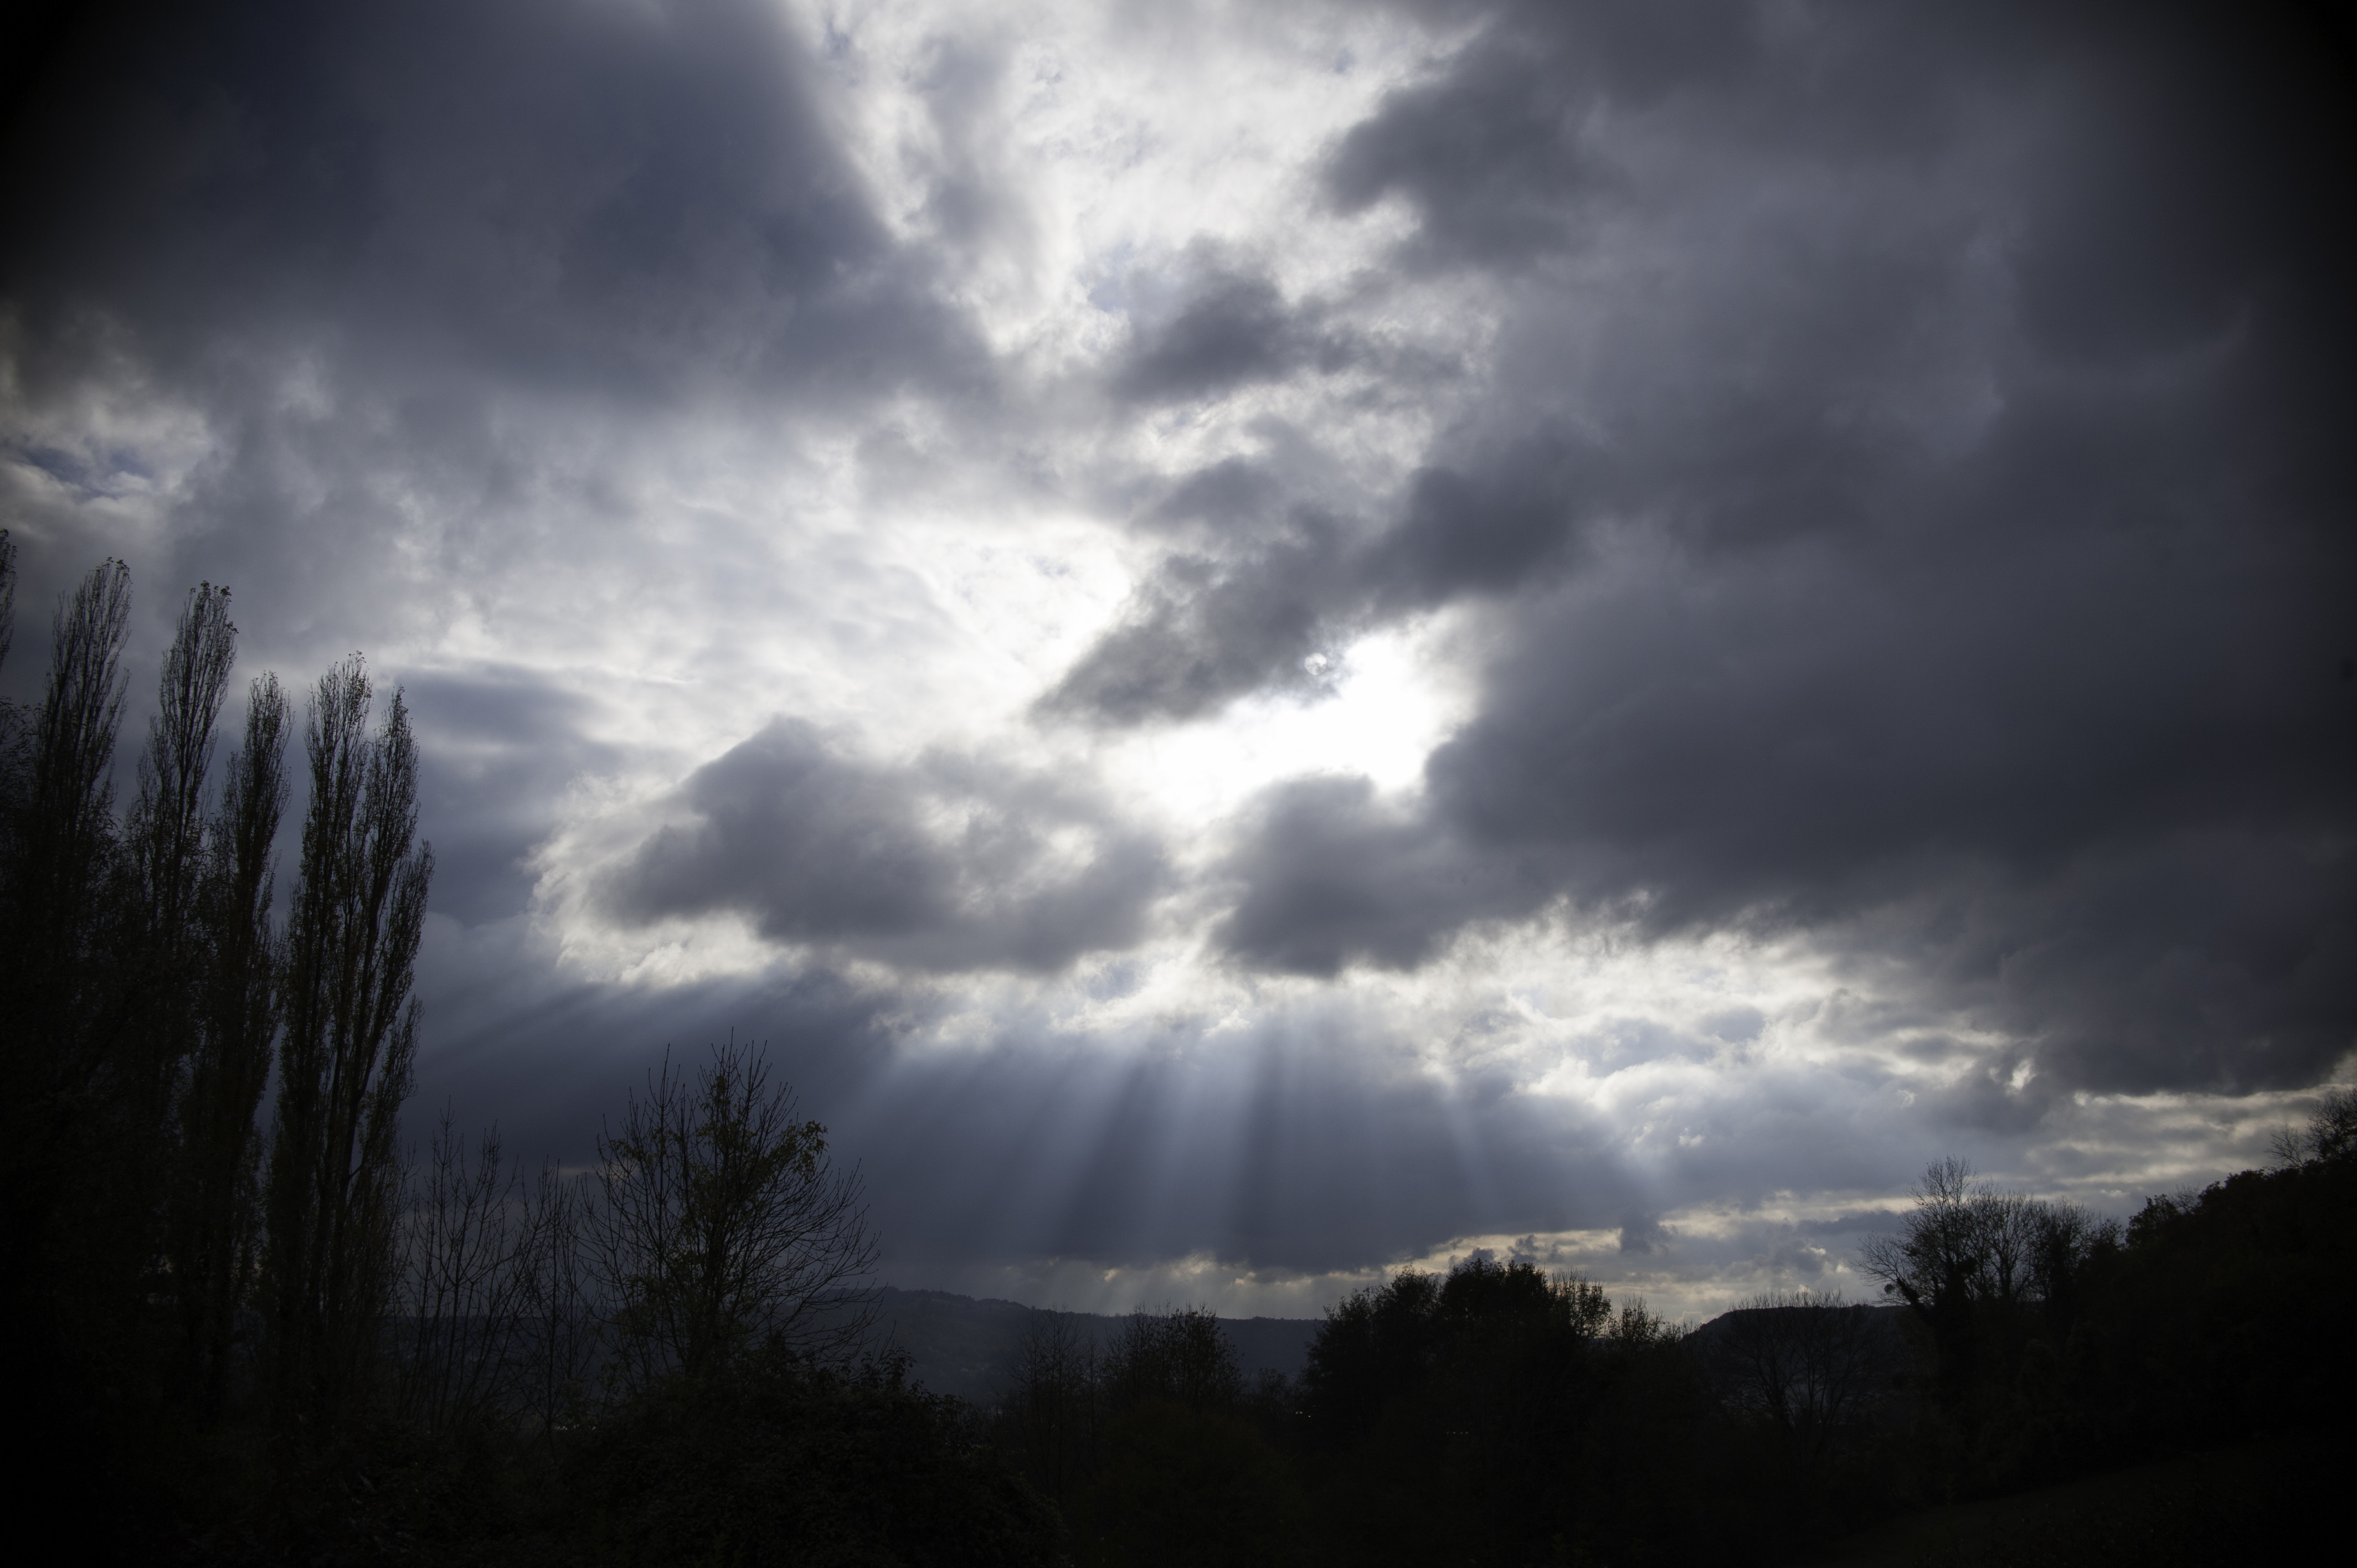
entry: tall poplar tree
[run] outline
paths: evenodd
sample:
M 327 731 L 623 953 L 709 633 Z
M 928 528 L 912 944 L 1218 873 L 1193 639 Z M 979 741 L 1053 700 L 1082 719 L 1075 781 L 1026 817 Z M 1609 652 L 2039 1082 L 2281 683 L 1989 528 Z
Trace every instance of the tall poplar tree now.
M 102 972 L 108 891 L 119 843 L 112 811 L 111 768 L 124 697 L 120 658 L 128 626 L 130 590 L 128 570 L 112 559 L 90 574 L 59 607 L 51 663 L 40 704 L 30 717 L 21 794 L 9 813 L 0 911 L 0 992 L 7 999 L 0 1026 L 0 1071 L 6 1073 L 0 1203 L 6 1204 L 16 1254 L 11 1268 L 29 1328 L 41 1339 L 68 1330 L 117 1296 L 96 1273 L 116 1241 L 96 1225 L 91 1164 L 110 1148 L 120 1081 L 111 1032 L 98 1022 L 109 995 Z
M 198 911 L 203 961 L 195 1000 L 196 1036 L 179 1108 L 180 1176 L 170 1194 L 169 1244 L 181 1324 L 183 1386 L 206 1417 L 218 1417 L 223 1402 L 235 1316 L 253 1283 L 258 1239 L 258 1110 L 271 1066 L 277 1024 L 276 953 L 269 920 L 275 882 L 274 844 L 285 802 L 285 751 L 289 704 L 275 675 L 264 674 L 250 685 L 242 745 L 231 757 L 222 794 L 208 825 Z
M 274 1335 L 271 1393 L 283 1434 L 326 1439 L 365 1395 L 389 1291 L 398 1178 L 395 1142 L 399 1107 L 409 1090 L 417 1017 L 411 986 L 432 865 L 430 846 L 416 844 L 417 755 L 403 697 L 396 691 L 382 730 L 370 735 L 372 694 L 364 662 L 357 654 L 320 679 L 306 726 L 310 796 L 285 956 L 276 1122 L 265 1202 L 266 1275 Z
M 130 579 L 127 566 L 111 559 L 91 572 L 59 606 L 50 669 L 31 724 L 25 794 L 10 825 L 6 958 L 16 1010 L 11 1044 L 44 1058 L 37 1078 L 13 1077 L 18 1086 L 36 1081 L 50 1093 L 82 1088 L 98 1064 L 90 1026 L 105 896 L 119 837 L 113 813 L 112 768 L 125 692 L 120 659 L 129 627 Z
M 235 650 L 226 590 L 204 583 L 188 596 L 165 657 L 146 744 L 135 764 L 135 792 L 125 823 L 109 926 L 110 1015 L 106 1049 L 112 1056 L 120 1135 L 104 1179 L 112 1186 L 113 1225 L 132 1267 L 157 1274 L 142 1294 L 182 1294 L 181 1260 L 168 1255 L 167 1197 L 186 1189 L 178 1107 L 198 1035 L 198 1001 L 207 964 L 199 897 L 205 860 L 206 796 L 219 717 Z
M 215 746 L 215 730 L 235 653 L 235 628 L 228 619 L 229 590 L 202 583 L 188 597 L 166 655 L 148 739 L 136 768 L 136 792 L 126 827 L 133 896 L 127 902 L 145 983 L 158 1027 L 170 1036 L 156 1045 L 159 1055 L 175 1061 L 192 1046 L 194 976 L 200 961 L 200 923 L 197 908 L 204 858 L 205 792 Z
M 145 1386 L 129 1364 L 154 1230 L 142 1208 L 144 1157 L 133 1158 L 137 1103 L 112 951 L 122 839 L 113 816 L 111 770 L 125 692 L 120 660 L 128 629 L 130 579 L 122 563 L 108 560 L 59 601 L 43 695 L 18 736 L 0 854 L 0 1222 L 9 1239 L 8 1266 L 0 1272 L 0 1327 L 8 1346 L 9 1408 L 56 1413 L 23 1480 L 44 1494 L 75 1495 L 114 1461 L 113 1434 L 137 1421 Z

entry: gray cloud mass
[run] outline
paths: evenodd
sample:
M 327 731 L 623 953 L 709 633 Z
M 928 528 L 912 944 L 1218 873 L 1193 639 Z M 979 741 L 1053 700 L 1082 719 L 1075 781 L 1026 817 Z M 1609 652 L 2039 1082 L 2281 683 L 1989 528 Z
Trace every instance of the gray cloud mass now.
M 725 909 L 748 914 L 765 937 L 832 945 L 924 969 L 1059 968 L 1084 951 L 1127 947 L 1139 936 L 1146 904 L 1168 884 L 1168 869 L 1158 845 L 1067 789 L 974 763 L 936 757 L 909 770 L 866 766 L 834 755 L 808 724 L 780 719 L 692 775 L 681 792 L 695 821 L 660 828 L 608 880 L 607 897 L 619 912 L 639 919 Z M 1076 856 L 1050 842 L 1056 829 L 1078 830 L 1087 841 Z
M 1921 964 L 1924 982 L 2024 1040 L 2061 1083 L 2126 1089 L 2307 1082 L 2349 1048 L 2357 975 L 2340 957 L 2357 930 L 2357 864 L 2349 854 L 2357 706 L 2337 651 L 2356 639 L 2346 443 L 2319 419 L 2345 326 L 2346 201 L 2287 188 L 2319 173 L 2309 102 L 2272 100 L 2279 39 L 2205 33 L 2182 16 L 2177 45 L 2225 50 L 2203 63 L 2149 40 L 2118 50 L 2058 127 L 2021 203 L 2009 312 L 1972 345 L 1978 407 L 1930 428 L 1908 421 L 1953 322 L 1985 307 L 1952 233 L 1892 204 L 1846 235 L 1770 236 L 1731 275 L 1700 274 L 1682 311 L 1606 328 L 1609 384 L 1583 432 L 1546 412 L 1566 396 L 1571 291 L 1523 283 L 1498 371 L 1501 395 L 1442 439 L 1386 528 L 1320 553 L 1254 551 L 1172 616 L 1113 634 L 1072 679 L 1132 671 L 1100 711 L 1115 723 L 1199 712 L 1204 683 L 1157 686 L 1154 672 L 1220 668 L 1230 692 L 1254 660 L 1278 683 L 1330 628 L 1478 596 L 1497 641 L 1477 714 L 1430 758 L 1421 803 L 1376 827 L 1363 790 L 1326 784 L 1275 791 L 1230 862 L 1244 889 L 1222 930 L 1232 951 L 1282 971 L 1416 961 L 1468 920 L 1523 915 L 1553 893 L 1641 916 L 1649 929 L 1803 926 Z M 1518 222 L 1586 199 L 1561 146 L 1603 94 L 1659 116 L 1806 124 L 1808 83 L 1738 41 L 1758 20 L 1743 8 L 1706 8 L 1624 57 L 1573 7 L 1511 14 L 1343 139 L 1329 176 L 1350 201 L 1406 190 L 1421 220 L 1409 251 L 1511 271 L 1573 242 Z M 1911 134 L 1808 146 L 1812 164 L 1857 169 L 1944 154 Z M 2036 31 L 2012 17 L 1961 55 L 2002 84 Z M 2087 16 L 2048 41 L 2082 51 L 2117 38 Z M 1550 70 L 1545 50 L 1586 51 L 1587 68 Z
M 2348 435 L 2357 223 L 2351 31 L 2330 8 L 1482 1 L 1287 9 L 1307 54 L 1183 5 L 1024 50 L 1039 17 L 843 14 L 737 0 L 305 5 L 58 5 L 8 24 L 0 141 L 0 514 L 25 562 L 12 696 L 37 679 L 38 606 L 109 552 L 140 574 L 137 684 L 187 582 L 233 582 L 248 663 L 299 672 L 363 645 L 417 715 L 436 865 L 425 1080 L 569 1157 L 656 1044 L 738 1026 L 765 1036 L 870 1177 L 908 1283 L 1210 1258 L 1273 1278 L 1362 1271 L 1472 1240 L 1652 1277 L 1820 1279 L 1932 1144 L 2124 1204 L 2147 1170 L 2201 1176 L 2257 1135 L 2214 1128 L 2344 1071 L 2357 1032 L 2357 449 Z M 1277 736 L 1353 701 L 1354 647 L 1409 646 L 1453 704 L 1413 768 L 1314 757 L 1168 804 L 1243 714 Z M 757 973 L 632 969 L 658 944 L 716 923 L 751 934 Z M 1226 116 L 1194 187 L 1136 190 L 1196 120 Z M 1674 969 L 1644 1000 L 1605 981 L 1602 954 Z M 2163 1101 L 2220 1096 L 2207 1133 Z M 1726 977 L 1772 952 L 1785 983 Z M 1314 72 L 1318 91 L 1231 104 Z M 1502 951 L 1555 953 L 1544 984 Z

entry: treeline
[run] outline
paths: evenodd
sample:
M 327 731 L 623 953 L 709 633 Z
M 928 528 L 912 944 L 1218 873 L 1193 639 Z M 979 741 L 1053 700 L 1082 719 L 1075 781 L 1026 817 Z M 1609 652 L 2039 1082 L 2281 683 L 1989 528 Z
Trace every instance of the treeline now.
M 1086 1563 L 1638 1563 L 1792 1559 L 1883 1518 L 2068 1480 L 2106 1468 L 2295 1433 L 2330 1434 L 2347 1419 L 2356 1356 L 2341 1321 L 2357 1278 L 2357 1097 L 2336 1090 L 2306 1132 L 2280 1141 L 2276 1166 L 2147 1205 L 2127 1227 L 1992 1187 L 1955 1160 L 1932 1165 L 1900 1224 L 1860 1259 L 1896 1309 L 1805 1294 L 1761 1297 L 1695 1330 L 1681 1330 L 1576 1278 L 1480 1258 L 1438 1275 L 1410 1271 L 1330 1310 L 1297 1385 L 1275 1377 L 1247 1388 L 1207 1314 L 1141 1315 L 1107 1355 L 1094 1355 L 1069 1320 L 1038 1314 L 996 1427 L 1006 1452 L 1064 1518 L 1072 1562 Z M 2298 1540 L 2299 1520 L 2221 1520 L 2204 1541 Z
M 1474 1261 L 1442 1277 L 1411 1271 L 1329 1311 L 1298 1382 L 1270 1371 L 1248 1382 L 1213 1315 L 1189 1307 L 1134 1315 L 1102 1354 L 1071 1316 L 1035 1313 L 996 1425 L 1006 1451 L 1064 1518 L 1073 1562 L 1130 1564 L 1550 1561 L 1558 1545 L 1627 1536 L 1659 1487 L 1674 1482 L 1678 1456 L 1653 1441 L 1692 1391 L 1677 1333 L 1638 1305 L 1616 1312 L 1597 1286 L 1523 1265 Z
M 2273 1167 L 2245 1171 L 2202 1191 L 2153 1198 L 2125 1226 L 2092 1220 L 2072 1207 L 2024 1199 L 1977 1181 L 1961 1162 L 1943 1161 L 1929 1169 L 1901 1230 L 1867 1248 L 1864 1263 L 1904 1305 L 1920 1390 L 1908 1408 L 1910 1443 L 1901 1479 L 1915 1497 L 1995 1493 L 2116 1465 L 2278 1433 L 2319 1430 L 2346 1418 L 2357 1362 L 2342 1320 L 2357 1289 L 2357 1094 L 2332 1089 L 2307 1130 L 2279 1137 Z
M 189 1433 L 219 1426 L 235 1401 L 265 1434 L 283 1491 L 345 1428 L 374 1357 L 398 1215 L 397 1113 L 408 1086 L 417 1018 L 410 993 L 432 856 L 416 843 L 416 752 L 399 693 L 379 723 L 364 663 L 355 655 L 319 679 L 303 721 L 308 800 L 285 922 L 274 923 L 275 848 L 289 791 L 290 702 L 274 676 L 251 683 L 241 743 L 214 768 L 236 637 L 226 589 L 200 584 L 179 613 L 127 809 L 116 811 L 113 782 L 131 603 L 128 569 L 110 560 L 59 603 L 39 702 L 0 717 L 0 1065 L 7 1083 L 0 1166 L 12 1250 L 1 1308 L 18 1412 L 44 1412 L 41 1433 L 20 1455 L 27 1492 L 104 1536 L 137 1533 L 183 1464 Z M 0 533 L 0 659 L 14 633 L 15 549 Z M 274 1083 L 267 1136 L 257 1113 Z

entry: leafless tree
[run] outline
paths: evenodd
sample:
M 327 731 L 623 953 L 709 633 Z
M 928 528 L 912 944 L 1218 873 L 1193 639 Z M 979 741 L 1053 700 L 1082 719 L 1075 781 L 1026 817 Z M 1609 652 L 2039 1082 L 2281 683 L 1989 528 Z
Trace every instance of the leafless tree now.
M 1948 1157 L 1931 1165 L 1913 1193 L 1917 1202 L 1896 1233 L 1872 1237 L 1860 1251 L 1866 1271 L 1908 1304 L 1928 1312 L 1943 1303 L 2009 1311 L 2021 1305 L 2049 1300 L 2092 1247 L 2116 1229 L 2072 1204 L 2047 1202 L 2004 1191 L 1979 1178 L 1964 1160 Z
M 393 1323 L 395 1411 L 426 1433 L 439 1434 L 488 1425 L 507 1410 L 530 1307 L 531 1219 L 516 1174 L 506 1164 L 496 1127 L 485 1134 L 470 1156 L 446 1107 L 425 1158 L 409 1168 L 401 1232 L 400 1295 Z
M 1950 1157 L 1932 1164 L 1913 1191 L 1916 1202 L 1898 1233 L 1870 1237 L 1861 1253 L 1867 1272 L 1912 1305 L 1926 1309 L 1936 1300 L 1974 1301 L 2014 1298 L 2023 1285 L 2029 1241 L 2022 1200 L 1979 1180 L 1967 1162 Z
M 667 1055 L 642 1095 L 632 1094 L 620 1128 L 599 1139 L 598 1200 L 589 1212 L 592 1268 L 612 1307 L 612 1375 L 624 1392 L 676 1375 L 696 1382 L 720 1375 L 742 1354 L 764 1342 L 812 1359 L 838 1357 L 864 1338 L 873 1316 L 856 1283 L 872 1270 L 877 1248 L 867 1229 L 856 1171 L 838 1176 L 830 1165 L 823 1124 L 798 1119 L 791 1088 L 772 1079 L 762 1049 L 731 1041 L 691 1077 Z
M 1838 1292 L 1820 1295 L 1804 1293 L 1760 1294 L 1737 1307 L 1719 1334 L 1711 1359 L 1721 1395 L 1735 1411 L 1771 1426 L 1792 1457 L 1808 1471 L 1819 1467 L 1842 1433 L 1863 1415 L 1884 1372 L 1883 1343 L 1867 1309 L 1846 1305 Z
M 544 1442 L 552 1441 L 587 1397 L 596 1370 L 599 1326 L 595 1283 L 588 1267 L 585 1178 L 565 1174 L 554 1165 L 544 1165 L 530 1195 L 522 1272 L 525 1294 L 522 1340 L 519 1349 L 518 1390 L 525 1416 L 536 1426 Z
M 585 1252 L 585 1181 L 545 1165 L 529 1188 L 507 1163 L 495 1128 L 469 1152 L 446 1109 L 425 1158 L 411 1165 L 404 1180 L 398 1299 L 392 1326 L 394 1411 L 423 1432 L 445 1434 L 509 1423 L 550 1441 L 587 1397 L 595 1376 L 601 1321 Z
M 2357 1151 L 2357 1092 L 2340 1087 L 2325 1090 L 2318 1110 L 2305 1128 L 2296 1130 L 2287 1126 L 2277 1132 L 2270 1143 L 2278 1167 L 2291 1167 L 2339 1160 Z
M 1933 1164 L 1915 1191 L 1917 1202 L 1896 1233 L 1874 1237 L 1860 1250 L 1863 1268 L 1906 1305 L 1930 1337 L 1943 1397 L 1954 1402 L 1991 1378 L 2010 1381 L 2033 1343 L 2061 1344 L 2075 1310 L 2077 1281 L 2096 1247 L 2117 1237 L 2114 1221 L 2093 1219 L 2076 1205 L 2034 1200 L 1980 1180 L 1966 1163 L 1951 1157 Z
M 1070 1313 L 1037 1308 L 1028 1314 L 1017 1343 L 1013 1383 L 1003 1413 L 1028 1473 L 1051 1499 L 1062 1503 L 1082 1485 L 1102 1427 L 1100 1367 L 1092 1337 L 1080 1318 Z

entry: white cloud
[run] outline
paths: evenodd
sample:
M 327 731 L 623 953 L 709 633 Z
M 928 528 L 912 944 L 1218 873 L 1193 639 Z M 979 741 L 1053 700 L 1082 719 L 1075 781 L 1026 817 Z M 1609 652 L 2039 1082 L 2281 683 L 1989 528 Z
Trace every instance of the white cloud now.
M 497 684 L 468 724 L 420 714 L 449 776 L 428 828 L 523 867 L 467 922 L 437 914 L 428 965 L 429 1068 L 496 1079 L 479 1033 L 551 996 L 597 996 L 627 1025 L 745 996 L 883 1066 L 843 1082 L 843 1126 L 908 1159 L 906 1278 L 1088 1307 L 1202 1298 L 1231 1311 L 1302 1312 L 1397 1263 L 1523 1249 L 1683 1316 L 1766 1288 L 1850 1283 L 1842 1222 L 1896 1201 L 1930 1150 L 2108 1210 L 2255 1158 L 2315 1069 L 2347 879 L 2346 805 L 2283 806 L 2306 882 L 2255 806 L 2247 863 L 2152 780 L 2240 800 L 2221 755 L 2304 788 L 2330 771 L 2293 744 L 2328 703 L 2289 675 L 2339 556 L 2248 522 L 2248 476 L 2305 472 L 2248 431 L 2286 429 L 2235 358 L 2268 341 L 2255 301 L 2116 363 L 2043 341 L 2026 303 L 2077 89 L 2050 73 L 1894 57 L 1879 81 L 1876 47 L 1781 7 L 1741 70 L 1625 62 L 1534 10 L 1513 52 L 1483 53 L 1480 9 L 1435 32 L 1405 7 L 1239 4 L 963 5 L 876 3 L 596 15 L 515 94 L 454 79 L 449 123 L 407 101 L 396 66 L 322 80 L 371 116 L 385 206 L 344 216 L 269 187 L 244 241 L 198 199 L 159 209 L 170 278 L 69 263 L 75 294 L 0 299 L 0 485 L 28 560 L 16 692 L 46 593 L 108 551 L 133 556 L 149 634 L 193 577 L 233 582 L 248 660 L 302 678 L 355 644 L 452 707 Z M 597 890 L 661 830 L 695 825 L 689 780 L 778 720 L 806 722 L 845 777 L 909 799 L 901 850 L 1009 866 L 1007 888 L 951 875 L 930 959 L 716 902 L 627 919 Z M 1448 911 L 1328 979 L 1267 972 L 1218 935 L 1264 804 L 1302 779 L 1365 783 L 1366 833 Z M 1240 654 L 1186 715 L 1114 725 L 1039 705 L 1108 637 L 1155 606 L 1176 556 L 1218 591 L 1287 573 L 1281 670 Z M 1011 911 L 1107 843 L 1160 872 L 1102 941 L 1068 932 L 1049 963 L 975 968 L 977 908 Z M 2159 1016 L 2227 995 L 2204 1039 L 2065 1048 L 2062 1026 L 2087 974 Z M 964 1072 L 999 1077 L 988 1125 L 901 1138 Z M 1358 210 L 1333 199 L 1335 149 L 1378 121 L 1399 131 Z M 1231 458 L 1264 484 L 1261 500 L 1174 517 L 1172 493 Z M 1005 847 L 1021 786 L 1103 808 L 1039 815 L 1028 859 Z M 1411 538 L 1423 478 L 1446 468 L 1474 499 Z M 2153 757 L 2121 785 L 2078 738 L 2150 712 L 2111 752 Z M 1336 867 L 1305 859 L 1289 909 L 1345 899 Z M 630 113 L 567 110 L 581 81 L 638 85 Z M 1516 772 L 1503 807 L 1434 759 Z M 1861 850 L 1830 872 L 1796 844 L 1816 831 Z M 2139 584 L 2155 620 L 2104 619 Z M 518 1049 L 517 1095 L 556 1058 Z

